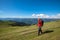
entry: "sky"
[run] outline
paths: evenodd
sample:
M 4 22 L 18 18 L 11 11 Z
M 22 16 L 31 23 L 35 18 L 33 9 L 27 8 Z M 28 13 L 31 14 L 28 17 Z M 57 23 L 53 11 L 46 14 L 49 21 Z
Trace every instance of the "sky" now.
M 39 17 L 44 18 L 60 18 L 60 0 L 0 0 L 0 18 L 35 18 L 39 16 Z

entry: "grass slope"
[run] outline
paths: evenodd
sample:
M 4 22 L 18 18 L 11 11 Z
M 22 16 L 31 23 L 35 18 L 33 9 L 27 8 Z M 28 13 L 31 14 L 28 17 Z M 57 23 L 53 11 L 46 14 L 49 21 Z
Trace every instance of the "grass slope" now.
M 60 40 L 60 21 L 53 21 L 55 22 L 50 22 L 44 23 L 44 27 L 43 25 L 42 29 L 44 33 L 45 34 L 43 34 L 39 36 L 37 34 L 37 29 L 38 29 L 36 25 L 32 25 L 28 27 L 29 26 L 21 27 L 16 27 L 18 26 L 12 27 L 6 27 L 2 28 L 1 26 L 0 31 L 0 40 Z

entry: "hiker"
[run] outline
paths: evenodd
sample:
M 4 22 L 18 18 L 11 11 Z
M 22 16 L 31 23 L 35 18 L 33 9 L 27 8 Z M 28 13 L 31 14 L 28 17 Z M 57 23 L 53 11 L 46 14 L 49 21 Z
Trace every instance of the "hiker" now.
M 38 37 L 41 33 L 42 35 L 42 29 L 41 29 L 43 25 L 43 19 L 42 21 L 39 17 L 38 19 Z

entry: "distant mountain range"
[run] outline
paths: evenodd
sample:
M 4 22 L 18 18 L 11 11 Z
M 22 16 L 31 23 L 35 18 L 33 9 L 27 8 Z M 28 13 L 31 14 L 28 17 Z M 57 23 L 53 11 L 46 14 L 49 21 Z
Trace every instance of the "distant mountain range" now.
M 23 22 L 29 24 L 36 24 L 37 22 L 37 18 L 0 18 L 0 20 L 6 20 L 19 22 Z M 60 19 L 44 19 L 46 18 L 42 19 L 44 22 L 48 22 L 58 20 L 60 20 Z

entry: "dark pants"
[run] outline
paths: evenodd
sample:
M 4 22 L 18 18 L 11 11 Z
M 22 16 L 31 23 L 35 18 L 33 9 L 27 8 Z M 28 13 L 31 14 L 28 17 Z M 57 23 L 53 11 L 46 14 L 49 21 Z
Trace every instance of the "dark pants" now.
M 42 31 L 40 26 L 38 29 L 38 35 L 42 34 Z

